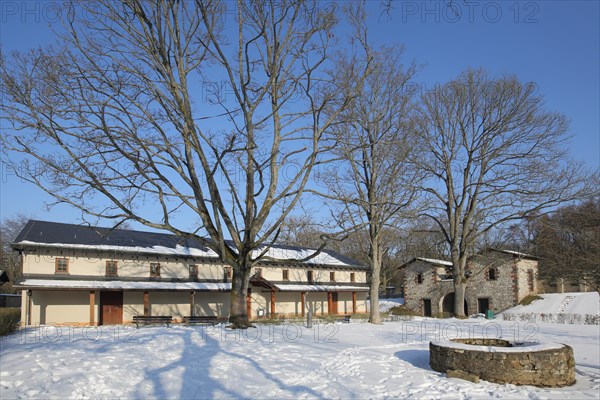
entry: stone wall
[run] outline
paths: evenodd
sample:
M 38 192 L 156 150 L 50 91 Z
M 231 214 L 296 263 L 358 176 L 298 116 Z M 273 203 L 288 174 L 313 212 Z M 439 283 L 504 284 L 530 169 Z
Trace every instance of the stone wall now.
M 509 342 L 497 339 L 457 339 L 452 342 L 464 343 L 468 346 L 446 346 L 442 343 L 430 342 L 430 365 L 435 371 L 448 373 L 449 377 L 458 377 L 476 382 L 479 378 L 491 382 L 504 384 L 529 385 L 544 387 L 558 387 L 571 385 L 575 383 L 575 365 L 572 347 L 565 345 L 553 346 L 538 346 L 542 350 L 535 350 L 536 346 L 528 347 L 523 347 L 522 351 L 509 351 L 517 348 L 502 351 L 505 347 L 513 347 Z M 485 351 L 486 346 L 494 347 L 493 351 Z M 473 345 L 473 350 L 467 349 L 469 345 Z

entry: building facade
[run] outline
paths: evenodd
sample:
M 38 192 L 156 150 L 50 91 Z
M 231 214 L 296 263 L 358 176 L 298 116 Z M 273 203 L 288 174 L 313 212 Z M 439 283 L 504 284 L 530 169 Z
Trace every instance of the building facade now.
M 538 258 L 521 253 L 506 250 L 488 249 L 483 253 L 471 258 L 467 264 L 468 281 L 465 296 L 465 311 L 467 315 L 479 313 L 485 314 L 489 309 L 496 313 L 516 305 L 527 295 L 538 293 L 537 277 L 538 273 Z M 454 285 L 452 277 L 452 263 L 448 261 L 425 258 L 415 258 L 401 266 L 406 307 L 424 316 L 448 315 L 454 313 Z
M 28 325 L 44 324 L 93 325 L 131 323 L 134 315 L 169 315 L 177 322 L 184 316 L 205 315 L 227 318 L 230 304 L 232 269 L 219 261 L 215 253 L 202 243 L 166 234 L 90 227 L 41 221 L 29 221 L 12 246 L 20 252 L 24 278 L 14 286 L 22 290 L 22 323 Z M 308 261 L 298 261 L 315 252 L 309 249 L 287 246 L 274 246 L 267 251 L 268 258 L 282 260 L 260 262 L 253 268 L 247 300 L 249 318 L 304 316 L 309 310 L 315 315 L 357 314 L 367 312 L 367 268 L 334 252 L 324 251 Z

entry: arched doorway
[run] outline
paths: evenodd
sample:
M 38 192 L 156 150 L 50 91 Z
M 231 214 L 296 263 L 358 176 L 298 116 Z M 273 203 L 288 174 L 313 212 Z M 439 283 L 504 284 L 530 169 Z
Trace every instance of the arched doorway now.
M 454 315 L 455 313 L 454 305 L 455 299 L 455 294 L 456 293 L 452 292 L 444 296 L 443 300 L 442 301 L 442 312 L 447 313 Z M 464 311 L 465 315 L 468 315 L 468 308 L 466 298 L 464 301 Z

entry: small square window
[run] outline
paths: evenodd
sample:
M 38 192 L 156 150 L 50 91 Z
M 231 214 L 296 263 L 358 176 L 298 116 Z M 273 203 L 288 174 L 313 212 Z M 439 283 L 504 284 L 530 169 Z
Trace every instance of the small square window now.
M 150 263 L 150 277 L 160 277 L 161 272 L 160 269 L 160 263 Z
M 423 275 L 422 273 L 418 273 L 416 276 L 416 283 L 418 284 L 422 284 L 423 282 Z
M 314 281 L 314 275 L 313 271 L 307 271 L 307 277 L 308 283 L 313 283 Z
M 190 279 L 194 279 L 198 278 L 198 269 L 196 264 L 191 264 L 187 267 L 189 267 L 189 277 Z
M 285 269 L 283 270 L 282 271 L 282 278 L 284 281 L 288 281 L 289 279 L 289 270 Z
M 497 270 L 494 268 L 490 268 L 488 271 L 488 277 L 490 281 L 498 280 L 497 279 Z
M 330 272 L 330 280 L 331 282 L 335 282 L 335 272 L 331 271 L 333 272 Z
M 118 268 L 117 261 L 106 261 L 106 270 L 105 272 L 106 276 L 117 276 L 118 274 Z
M 228 266 L 224 267 L 224 276 L 225 280 L 229 280 L 232 279 L 232 268 L 231 266 Z
M 56 259 L 55 268 L 55 272 L 58 273 L 68 273 L 69 261 L 67 258 L 58 258 Z
M 351 282 L 355 282 L 355 273 L 351 272 L 353 273 L 350 273 L 350 280 Z

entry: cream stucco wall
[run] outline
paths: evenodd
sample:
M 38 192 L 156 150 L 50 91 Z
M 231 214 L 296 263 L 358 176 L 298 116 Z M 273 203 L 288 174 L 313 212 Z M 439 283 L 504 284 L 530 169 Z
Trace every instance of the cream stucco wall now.
M 196 264 L 198 269 L 198 279 L 203 280 L 224 280 L 224 265 L 205 263 L 198 263 L 180 258 L 150 257 L 133 258 L 129 257 L 110 257 L 96 253 L 73 252 L 50 250 L 44 254 L 25 254 L 23 268 L 23 274 L 55 274 L 56 258 L 68 258 L 68 275 L 87 276 L 105 276 L 106 270 L 106 260 L 117 261 L 118 276 L 129 278 L 150 278 L 150 263 L 160 263 L 161 278 L 174 279 L 187 279 L 189 275 L 189 264 Z
M 312 268 L 309 266 L 304 267 L 272 266 L 258 266 L 260 267 L 255 267 L 253 273 L 256 273 L 256 268 L 260 268 L 262 277 L 270 281 L 280 282 L 284 281 L 283 276 L 283 270 L 288 270 L 289 283 L 308 283 L 308 271 L 313 271 L 313 282 L 327 283 L 329 282 L 336 283 L 351 283 L 351 273 L 354 273 L 355 278 L 354 283 L 366 283 L 366 271 L 352 271 L 330 268 L 331 269 Z M 330 277 L 330 272 L 335 272 L 335 280 L 331 282 Z
M 33 291 L 32 296 L 31 325 L 54 323 L 61 324 L 85 324 L 89 323 L 90 317 L 89 291 L 70 291 L 66 292 L 60 291 Z M 22 310 L 22 321 L 26 321 L 27 301 L 25 291 L 23 295 L 25 306 Z M 94 304 L 95 316 L 97 319 L 98 313 L 98 298 Z
M 194 298 L 195 302 L 194 315 L 223 316 L 229 316 L 230 298 L 230 293 L 226 292 L 196 292 Z

